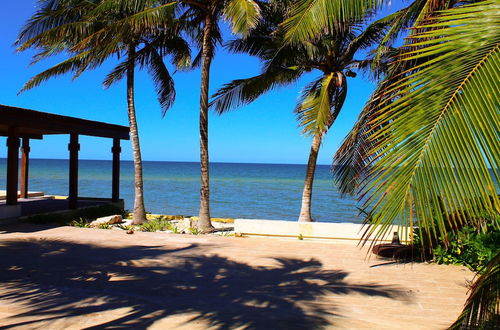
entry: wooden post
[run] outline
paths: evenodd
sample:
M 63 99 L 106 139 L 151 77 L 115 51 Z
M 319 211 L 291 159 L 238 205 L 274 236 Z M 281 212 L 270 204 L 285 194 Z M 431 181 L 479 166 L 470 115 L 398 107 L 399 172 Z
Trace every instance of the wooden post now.
M 22 145 L 21 149 L 22 153 L 21 162 L 21 176 L 20 197 L 23 198 L 28 198 L 29 169 L 29 154 L 30 150 L 29 139 L 30 138 L 24 137 L 22 141 Z
M 112 170 L 112 201 L 116 203 L 119 201 L 120 169 L 120 154 L 121 150 L 120 143 L 120 138 L 114 138 L 113 140 L 112 155 L 113 153 Z
M 69 202 L 69 209 L 77 209 L 78 193 L 78 153 L 80 149 L 80 145 L 78 141 L 78 134 L 71 133 L 70 138 L 70 142 L 68 148 L 70 156 L 69 161 L 69 194 L 68 198 Z
M 15 132 L 13 129 L 9 129 L 9 135 L 7 139 L 8 154 L 7 165 L 7 173 L 6 196 L 6 205 L 17 205 L 18 197 L 18 179 L 19 153 L 20 141 L 19 137 L 15 136 Z

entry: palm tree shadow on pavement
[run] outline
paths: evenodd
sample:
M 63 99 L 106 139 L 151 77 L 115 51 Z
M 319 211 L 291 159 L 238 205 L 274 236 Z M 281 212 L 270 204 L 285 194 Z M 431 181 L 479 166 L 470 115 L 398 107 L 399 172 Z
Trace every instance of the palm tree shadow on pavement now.
M 27 308 L 13 319 L 4 319 L 10 326 L 35 326 L 66 318 L 97 313 L 109 313 L 120 308 L 128 308 L 130 312 L 118 314 L 86 329 L 111 328 L 125 328 L 144 329 L 168 316 L 183 314 L 193 315 L 186 323 L 200 321 L 206 322 L 215 328 L 224 329 L 240 327 L 251 329 L 276 328 L 316 328 L 331 325 L 331 316 L 336 316 L 334 304 L 314 303 L 325 294 L 347 295 L 357 294 L 407 300 L 407 295 L 397 288 L 373 284 L 354 284 L 346 282 L 347 272 L 339 270 L 325 270 L 318 260 L 274 259 L 273 266 L 253 266 L 215 255 L 207 256 L 194 244 L 176 249 L 170 249 L 160 246 L 137 246 L 114 248 L 56 240 L 14 240 L 0 242 L 0 301 L 19 304 Z

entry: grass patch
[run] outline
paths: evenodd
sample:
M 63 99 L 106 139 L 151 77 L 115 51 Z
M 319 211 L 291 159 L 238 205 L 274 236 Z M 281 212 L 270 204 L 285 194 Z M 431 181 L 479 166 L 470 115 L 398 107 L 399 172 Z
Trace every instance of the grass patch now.
M 181 220 L 185 218 L 190 218 L 194 221 L 198 221 L 198 217 L 194 217 L 183 215 L 172 215 L 152 214 L 148 212 L 147 212 L 146 216 L 147 220 L 166 220 L 170 221 L 175 220 Z M 211 218 L 212 223 L 213 222 L 224 223 L 234 223 L 235 219 L 233 218 Z M 132 219 L 134 214 L 126 210 L 123 216 L 124 219 Z
M 201 232 L 198 228 L 194 227 L 190 227 L 189 230 L 189 232 L 193 235 L 200 235 L 201 233 Z
M 139 226 L 139 230 L 143 231 L 144 232 L 152 232 L 170 230 L 171 226 L 172 228 L 172 224 L 170 221 L 162 219 L 152 219 L 140 225 Z
M 116 227 L 122 230 L 128 231 L 130 230 L 134 230 L 136 229 L 134 225 L 117 224 Z
M 102 223 L 100 224 L 99 224 L 97 228 L 100 229 L 112 229 L 113 226 L 107 223 Z
M 212 223 L 213 222 L 224 223 L 234 223 L 235 219 L 233 218 L 211 218 Z M 194 221 L 198 221 L 199 217 L 189 217 Z
M 71 221 L 69 225 L 74 227 L 85 228 L 89 228 L 90 226 L 89 222 L 86 219 L 80 218 L 77 220 L 75 220 Z

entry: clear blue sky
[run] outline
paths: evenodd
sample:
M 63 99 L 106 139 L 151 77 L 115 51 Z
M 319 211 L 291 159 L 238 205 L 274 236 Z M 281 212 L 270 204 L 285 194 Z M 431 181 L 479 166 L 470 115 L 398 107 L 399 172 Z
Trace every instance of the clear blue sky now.
M 2 1 L 0 5 L 0 73 L 0 104 L 4 104 L 93 120 L 128 125 L 124 81 L 107 90 L 103 89 L 101 83 L 106 73 L 114 66 L 110 61 L 97 70 L 85 73 L 73 82 L 70 75 L 55 78 L 37 88 L 17 96 L 18 91 L 29 78 L 56 63 L 56 59 L 29 66 L 32 52 L 16 53 L 13 44 L 21 27 L 34 12 L 36 0 L 19 0 L 15 1 Z M 294 87 L 277 90 L 262 97 L 252 104 L 223 116 L 211 115 L 209 132 L 210 142 L 210 161 L 215 162 L 290 163 L 306 164 L 311 140 L 302 135 L 292 111 L 301 89 L 315 75 L 306 77 Z M 195 70 L 187 73 L 178 73 L 174 75 L 177 93 L 176 103 L 162 119 L 151 81 L 146 72 L 138 72 L 136 82 L 136 102 L 143 160 L 180 161 L 199 161 L 198 123 L 200 71 Z M 349 78 L 349 93 L 342 112 L 326 137 L 319 154 L 318 164 L 331 164 L 332 156 L 355 121 L 360 111 L 375 86 L 359 75 L 356 79 Z M 233 55 L 219 49 L 212 67 L 211 92 L 230 80 L 252 76 L 259 73 L 259 64 L 256 59 L 245 55 Z M 31 156 L 35 158 L 68 158 L 67 145 L 69 136 L 46 136 L 43 141 L 33 141 Z M 82 137 L 80 158 L 85 159 L 111 159 L 111 142 L 107 139 Z M 123 144 L 123 159 L 132 159 L 129 141 Z M 6 157 L 6 147 L 0 147 L 0 157 Z M 5 138 L 0 140 L 0 146 L 5 146 Z

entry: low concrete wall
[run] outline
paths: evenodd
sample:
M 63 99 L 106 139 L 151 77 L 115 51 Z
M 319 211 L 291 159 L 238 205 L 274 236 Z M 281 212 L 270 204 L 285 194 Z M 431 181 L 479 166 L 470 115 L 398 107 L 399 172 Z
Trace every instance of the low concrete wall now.
M 285 237 L 290 237 L 297 238 L 300 236 L 304 238 L 321 239 L 336 239 L 355 242 L 357 243 L 361 238 L 366 227 L 363 229 L 361 224 L 347 223 L 330 223 L 314 222 L 308 223 L 293 221 L 269 220 L 239 219 L 235 219 L 235 233 L 245 235 Z M 402 243 L 406 238 L 406 233 L 400 227 L 398 231 L 398 226 L 392 226 L 383 240 L 391 242 L 394 231 L 399 233 Z
M 28 193 L 28 197 L 40 197 L 44 196 L 44 192 L 33 192 L 29 191 Z M 6 198 L 6 190 L 0 190 L 0 200 L 5 200 Z M 18 197 L 19 199 L 21 195 L 19 190 L 17 195 Z
M 10 223 L 13 221 L 10 219 L 15 219 L 21 215 L 21 206 L 19 205 L 0 205 L 0 224 L 5 224 Z
M 117 202 L 112 202 L 111 199 L 103 198 L 90 198 L 84 197 L 79 200 L 89 200 L 107 202 L 99 205 L 92 205 L 80 207 L 77 209 L 69 209 L 40 212 L 36 214 L 22 215 L 21 208 L 22 210 L 22 205 L 20 204 L 12 206 L 6 205 L 0 205 L 0 225 L 2 225 L 26 221 L 31 218 L 39 216 L 48 216 L 46 217 L 54 216 L 58 218 L 66 218 L 77 217 L 81 211 L 89 210 L 103 206 L 110 205 L 118 208 L 123 211 L 124 209 L 124 201 L 122 198 Z M 44 196 L 45 199 L 67 199 L 67 196 Z M 28 203 L 25 200 L 24 203 Z M 104 215 L 110 215 L 109 213 Z

